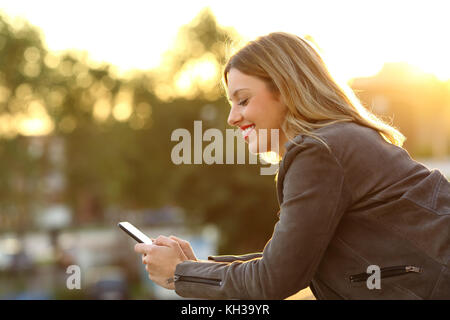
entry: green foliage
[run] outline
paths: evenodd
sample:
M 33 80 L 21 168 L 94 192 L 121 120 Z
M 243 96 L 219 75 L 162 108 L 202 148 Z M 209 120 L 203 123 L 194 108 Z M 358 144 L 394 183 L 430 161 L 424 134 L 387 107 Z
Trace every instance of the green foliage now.
M 193 133 L 193 122 L 204 118 L 205 107 L 215 115 L 203 121 L 203 131 L 209 128 L 217 128 L 224 131 L 229 108 L 221 90 L 219 70 L 210 89 L 196 85 L 188 98 L 175 92 L 166 100 L 157 94 L 157 85 L 164 82 L 171 88 L 178 71 L 205 55 L 220 65 L 225 61 L 228 42 L 237 37 L 235 31 L 219 28 L 212 13 L 207 10 L 201 12 L 192 23 L 181 28 L 176 46 L 166 54 L 165 67 L 136 74 L 129 80 L 115 78 L 108 65 L 93 68 L 81 53 L 70 52 L 58 57 L 45 49 L 38 32 L 26 24 L 18 31 L 13 32 L 5 19 L 1 19 L 0 83 L 4 99 L 0 101 L 0 117 L 6 113 L 15 115 L 28 112 L 31 101 L 40 101 L 53 124 L 53 129 L 49 135 L 31 137 L 14 127 L 0 137 L 0 152 L 3 170 L 0 171 L 0 217 L 3 230 L 33 228 L 33 217 L 41 207 L 57 202 L 69 205 L 75 214 L 75 223 L 84 225 L 101 222 L 107 208 L 136 209 L 155 208 L 174 203 L 185 209 L 191 224 L 214 223 L 221 229 L 221 251 L 243 252 L 261 249 L 271 234 L 277 208 L 273 176 L 259 176 L 259 167 L 247 165 L 174 165 L 171 159 L 171 151 L 176 142 L 170 141 L 174 129 L 185 128 Z M 119 121 L 114 114 L 114 105 L 118 103 L 122 89 L 132 92 L 131 113 L 127 119 Z M 63 190 L 51 191 L 46 181 L 49 175 L 56 170 L 63 173 L 66 182 Z M 57 139 L 63 142 L 63 162 L 52 160 L 52 147 Z M 19 210 L 23 218 L 12 218 Z M 97 109 L 102 100 L 105 110 Z

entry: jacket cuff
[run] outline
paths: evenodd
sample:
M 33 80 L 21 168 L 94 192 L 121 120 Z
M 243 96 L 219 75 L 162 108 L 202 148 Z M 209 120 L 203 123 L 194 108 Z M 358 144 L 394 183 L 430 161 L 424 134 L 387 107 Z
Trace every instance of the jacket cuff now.
M 174 279 L 175 291 L 179 296 L 187 298 L 220 299 L 226 299 L 225 292 L 223 292 L 223 283 L 225 279 L 226 269 L 227 263 L 221 263 L 206 261 L 202 262 L 196 261 L 189 260 L 178 263 L 175 270 Z
M 212 256 L 208 256 L 208 260 L 216 262 L 225 262 L 230 263 L 236 261 L 246 261 L 251 260 L 256 258 L 260 258 L 262 257 L 262 253 L 250 253 L 252 254 L 238 255 L 228 255 Z

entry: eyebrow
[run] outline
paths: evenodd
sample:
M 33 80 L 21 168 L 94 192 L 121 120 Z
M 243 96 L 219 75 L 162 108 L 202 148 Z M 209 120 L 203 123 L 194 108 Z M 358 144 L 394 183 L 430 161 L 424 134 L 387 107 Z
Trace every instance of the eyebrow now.
M 245 90 L 249 90 L 249 88 L 242 88 L 235 90 L 233 94 L 232 93 L 232 98 L 236 96 L 239 91 Z M 229 97 L 228 100 L 231 100 Z

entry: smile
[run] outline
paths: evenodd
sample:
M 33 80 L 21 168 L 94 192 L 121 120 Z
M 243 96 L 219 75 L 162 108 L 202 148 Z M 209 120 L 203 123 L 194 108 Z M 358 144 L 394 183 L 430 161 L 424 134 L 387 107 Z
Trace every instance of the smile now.
M 255 125 L 248 125 L 250 126 L 246 126 L 243 130 L 241 128 L 242 134 L 244 139 L 248 138 L 248 137 L 250 133 L 255 127 Z

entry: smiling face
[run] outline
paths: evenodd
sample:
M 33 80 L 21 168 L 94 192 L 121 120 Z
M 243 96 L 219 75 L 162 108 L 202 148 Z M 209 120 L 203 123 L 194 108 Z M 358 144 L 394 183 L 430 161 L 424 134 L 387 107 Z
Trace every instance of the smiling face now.
M 228 124 L 239 127 L 242 134 L 245 140 L 249 145 L 249 151 L 253 153 L 259 153 L 273 151 L 281 155 L 283 154 L 284 144 L 287 140 L 281 128 L 283 122 L 287 111 L 287 108 L 273 92 L 268 87 L 266 82 L 257 77 L 247 75 L 232 67 L 227 76 L 228 95 L 231 105 L 231 110 L 228 119 Z M 278 129 L 278 139 L 274 136 L 274 141 L 272 141 L 271 129 Z

